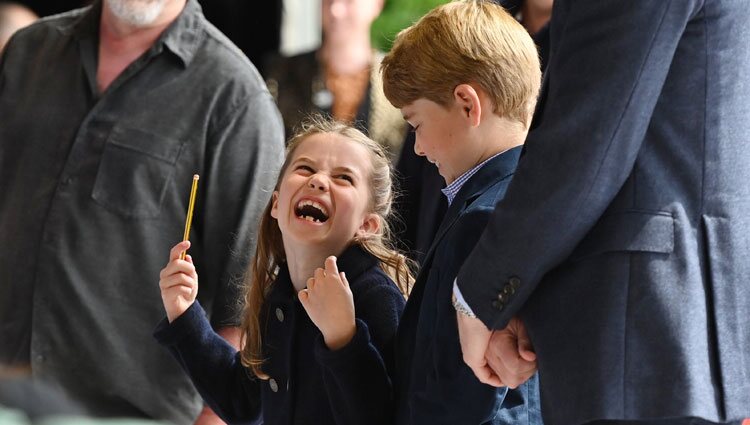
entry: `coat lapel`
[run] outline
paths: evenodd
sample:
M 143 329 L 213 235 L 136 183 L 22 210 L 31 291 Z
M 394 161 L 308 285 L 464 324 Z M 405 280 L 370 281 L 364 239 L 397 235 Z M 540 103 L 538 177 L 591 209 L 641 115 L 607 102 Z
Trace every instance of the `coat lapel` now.
M 424 267 L 422 268 L 428 269 L 433 257 L 435 249 L 447 232 L 453 225 L 461 215 L 471 204 L 476 199 L 490 187 L 497 182 L 504 179 L 513 174 L 519 160 L 522 148 L 518 146 L 507 151 L 499 155 L 491 160 L 486 164 L 463 185 L 450 206 L 423 261 Z

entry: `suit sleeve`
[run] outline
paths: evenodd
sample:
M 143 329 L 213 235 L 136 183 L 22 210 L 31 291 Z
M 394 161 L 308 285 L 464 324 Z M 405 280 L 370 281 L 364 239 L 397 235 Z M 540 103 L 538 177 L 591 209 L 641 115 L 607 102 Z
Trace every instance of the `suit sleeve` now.
M 241 304 L 241 284 L 250 256 L 254 252 L 257 227 L 263 210 L 272 192 L 283 157 L 284 146 L 283 137 L 284 130 L 277 110 L 269 94 L 263 90 L 247 99 L 243 99 L 228 115 L 219 118 L 210 135 L 210 143 L 204 166 L 206 176 L 202 176 L 198 191 L 200 204 L 196 204 L 195 229 L 199 239 L 193 253 L 203 284 L 201 301 L 206 307 L 214 328 L 237 325 Z M 209 284 L 212 290 L 206 291 Z
M 336 351 L 331 351 L 325 346 L 322 336 L 318 337 L 315 349 L 316 360 L 322 365 L 325 389 L 332 404 L 336 424 L 359 425 L 392 423 L 394 419 L 395 405 L 391 377 L 393 370 L 393 343 L 399 318 L 405 303 L 404 298 L 393 284 L 374 286 L 360 296 L 357 305 L 356 334 L 349 344 Z
M 482 236 L 458 274 L 458 284 L 462 294 L 472 309 L 489 328 L 500 329 L 518 312 L 545 274 L 565 259 L 593 226 L 620 189 L 632 170 L 674 55 L 687 24 L 700 5 L 698 1 L 640 1 L 634 2 L 579 0 L 555 5 L 566 9 L 553 12 L 553 50 L 534 126 L 526 141 L 526 152 L 504 198 L 498 205 Z M 503 289 L 512 287 L 511 296 L 506 302 L 495 302 Z M 566 18 L 564 22 L 554 21 L 557 12 Z
M 159 323 L 153 335 L 161 345 L 165 346 L 189 376 L 206 404 L 224 420 L 229 423 L 244 422 L 256 419 L 261 414 L 261 398 L 259 381 L 251 376 L 249 371 L 241 364 L 239 352 L 211 329 L 205 312 L 197 301 L 188 310 L 171 323 L 164 319 Z

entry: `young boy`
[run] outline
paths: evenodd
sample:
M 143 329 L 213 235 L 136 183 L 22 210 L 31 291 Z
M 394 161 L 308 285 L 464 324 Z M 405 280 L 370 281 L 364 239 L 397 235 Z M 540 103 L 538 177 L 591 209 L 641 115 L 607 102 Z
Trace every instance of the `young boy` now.
M 385 95 L 416 131 L 415 152 L 436 165 L 447 186 L 443 191 L 449 202 L 447 213 L 426 256 L 402 317 L 398 330 L 395 386 L 398 399 L 397 423 L 401 425 L 434 424 L 541 424 L 536 377 L 516 389 L 497 388 L 481 383 L 463 361 L 452 298 L 453 281 L 462 263 L 477 241 L 497 201 L 502 198 L 518 161 L 534 108 L 541 80 L 537 50 L 524 28 L 499 6 L 489 1 L 463 0 L 438 7 L 398 35 L 391 51 L 382 62 Z

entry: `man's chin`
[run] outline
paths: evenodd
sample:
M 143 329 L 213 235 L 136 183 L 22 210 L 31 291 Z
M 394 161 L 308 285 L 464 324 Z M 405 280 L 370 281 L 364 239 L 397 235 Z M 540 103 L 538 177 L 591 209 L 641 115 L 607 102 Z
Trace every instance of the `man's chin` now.
M 146 27 L 151 25 L 159 18 L 165 7 L 167 0 L 106 0 L 105 3 L 107 4 L 110 11 L 117 19 L 134 27 Z

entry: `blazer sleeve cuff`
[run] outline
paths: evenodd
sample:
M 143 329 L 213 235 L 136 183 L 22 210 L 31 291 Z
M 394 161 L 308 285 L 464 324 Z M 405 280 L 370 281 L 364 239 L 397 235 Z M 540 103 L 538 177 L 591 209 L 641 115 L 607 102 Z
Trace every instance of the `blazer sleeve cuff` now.
M 370 344 L 370 336 L 368 327 L 361 319 L 355 319 L 356 331 L 352 339 L 344 346 L 336 350 L 330 350 L 326 345 L 322 334 L 317 336 L 314 349 L 316 357 L 321 364 L 329 368 L 335 368 L 336 365 L 340 365 L 358 358 L 367 351 Z
M 194 334 L 200 334 L 211 328 L 205 311 L 197 300 L 182 314 L 171 323 L 169 323 L 166 317 L 159 322 L 154 330 L 153 335 L 158 342 L 162 345 L 169 346 L 178 344 L 186 338 Z

